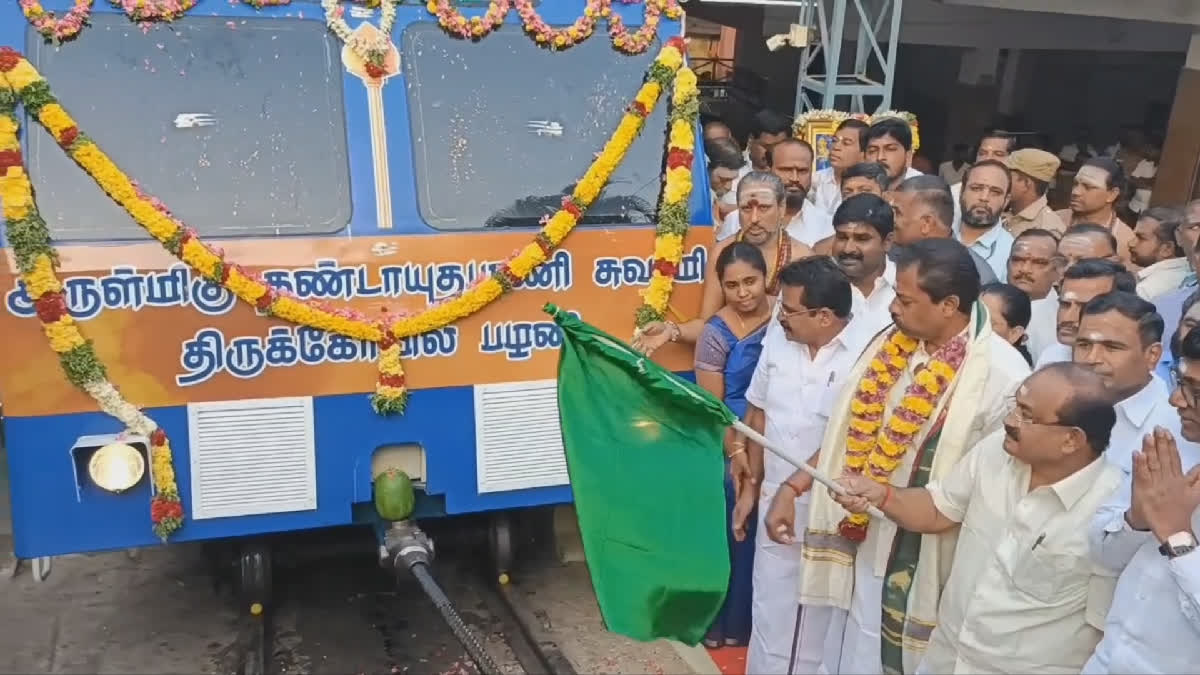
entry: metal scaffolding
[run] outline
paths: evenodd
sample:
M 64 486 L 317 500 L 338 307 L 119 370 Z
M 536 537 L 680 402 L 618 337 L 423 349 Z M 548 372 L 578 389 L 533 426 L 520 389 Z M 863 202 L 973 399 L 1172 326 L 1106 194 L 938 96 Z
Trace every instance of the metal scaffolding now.
M 800 3 L 798 25 L 808 27 L 808 40 L 801 57 L 795 105 L 795 114 L 823 108 L 865 113 L 873 113 L 890 108 L 900 28 L 903 0 L 808 0 Z M 857 28 L 853 71 L 843 67 L 843 53 L 846 40 L 853 28 Z M 886 55 L 881 47 L 881 31 L 885 30 Z

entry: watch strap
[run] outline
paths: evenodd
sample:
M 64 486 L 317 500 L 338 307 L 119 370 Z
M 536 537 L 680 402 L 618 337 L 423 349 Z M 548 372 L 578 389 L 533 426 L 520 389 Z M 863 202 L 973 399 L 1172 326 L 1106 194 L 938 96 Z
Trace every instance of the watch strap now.
M 1159 552 L 1164 556 L 1170 558 L 1175 558 L 1193 552 L 1197 547 L 1197 541 L 1194 535 L 1189 532 L 1180 532 L 1169 536 L 1159 547 Z

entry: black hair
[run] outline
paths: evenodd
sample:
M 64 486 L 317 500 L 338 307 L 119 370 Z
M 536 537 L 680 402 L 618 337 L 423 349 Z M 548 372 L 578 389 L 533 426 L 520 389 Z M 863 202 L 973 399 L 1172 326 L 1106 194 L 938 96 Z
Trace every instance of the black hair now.
M 879 186 L 882 191 L 886 191 L 890 184 L 890 179 L 886 165 L 879 162 L 859 162 L 847 168 L 843 171 L 841 179 L 842 183 L 851 178 L 865 178 L 875 181 Z
M 1184 256 L 1184 251 L 1177 241 L 1175 236 L 1177 228 L 1186 220 L 1186 214 L 1180 209 L 1169 207 L 1153 207 L 1140 212 L 1139 219 L 1151 219 L 1158 223 L 1156 230 L 1156 236 L 1161 243 L 1169 243 L 1173 246 L 1174 257 Z
M 1019 288 L 1010 284 L 999 282 L 993 282 L 983 286 L 980 291 L 980 295 L 992 295 L 998 297 L 1002 302 L 1001 313 L 1002 317 L 1009 326 L 1018 326 L 1027 329 L 1032 315 L 1030 298 L 1026 292 Z M 1025 340 L 1012 344 L 1032 367 L 1033 359 L 1026 345 Z
M 861 137 L 862 130 L 869 128 L 869 124 L 860 119 L 851 117 L 844 120 L 840 123 L 835 130 L 836 133 L 846 129 L 858 129 Z
M 954 201 L 949 185 L 941 177 L 934 175 L 924 174 L 906 179 L 896 188 L 896 192 L 912 193 L 921 204 L 932 210 L 943 226 L 950 229 L 954 221 Z
M 719 119 L 710 119 L 702 124 L 702 131 L 706 131 L 710 128 L 724 128 L 732 137 L 733 133 L 731 127 L 726 123 Z
M 1200 360 L 1200 330 L 1192 330 L 1182 339 L 1180 353 L 1177 355 L 1182 358 L 1186 358 L 1190 360 Z
M 1164 321 L 1153 304 L 1132 292 L 1122 291 L 1114 291 L 1097 296 L 1084 305 L 1081 316 L 1091 316 L 1115 311 L 1122 316 L 1135 322 L 1143 348 L 1161 342 L 1164 329 Z
M 1084 258 L 1069 267 L 1064 271 L 1063 280 L 1082 279 L 1111 278 L 1113 283 L 1113 290 L 1128 293 L 1136 293 L 1136 278 L 1121 264 L 1110 260 L 1097 258 Z
M 1092 167 L 1104 170 L 1107 174 L 1106 189 L 1118 189 L 1118 200 L 1124 195 L 1127 185 L 1127 179 L 1124 170 L 1119 163 L 1112 159 L 1107 157 L 1094 157 L 1084 162 L 1082 167 Z
M 1115 400 L 1113 395 L 1095 372 L 1083 365 L 1072 362 L 1059 362 L 1045 365 L 1038 373 L 1053 373 L 1069 384 L 1070 395 L 1060 406 L 1057 412 L 1058 424 L 1079 429 L 1083 432 L 1087 443 L 1097 455 L 1102 455 L 1108 447 L 1116 420 Z
M 737 241 L 725 247 L 718 255 L 715 262 L 717 277 L 722 280 L 726 267 L 735 262 L 745 262 L 766 277 L 767 273 L 767 267 L 765 259 L 760 249 L 756 246 L 745 242 Z
M 1067 228 L 1063 235 L 1063 238 L 1071 235 L 1080 234 L 1093 234 L 1102 236 L 1106 239 L 1114 253 L 1118 253 L 1118 244 L 1116 239 L 1111 230 L 1098 224 L 1085 222 L 1076 224 Z
M 892 207 L 883 199 L 877 195 L 866 193 L 851 196 L 842 201 L 833 214 L 832 222 L 834 228 L 851 223 L 869 225 L 874 228 L 881 238 L 885 240 L 894 229 L 894 215 Z
M 997 139 L 1005 141 L 1007 144 L 1007 151 L 1011 152 L 1015 149 L 1017 142 L 1017 137 L 1007 132 L 996 130 L 991 130 L 984 133 L 980 138 L 980 146 L 984 140 L 991 139 Z
M 936 303 L 952 296 L 958 298 L 958 312 L 969 315 L 980 294 L 980 274 L 968 249 L 956 240 L 945 238 L 923 240 L 897 249 L 894 258 L 897 271 L 913 266 L 917 266 L 918 286 Z
M 743 190 L 752 185 L 764 186 L 770 189 L 773 193 L 777 204 L 785 204 L 787 192 L 783 181 L 777 175 L 770 171 L 751 171 L 743 176 L 737 183 L 735 196 L 739 198 Z
M 774 167 L 774 154 L 781 148 L 794 145 L 799 146 L 807 150 L 812 158 L 815 156 L 812 146 L 805 140 L 794 137 L 788 137 L 771 147 L 765 154 L 766 165 L 769 167 Z
M 765 134 L 774 135 L 791 132 L 791 123 L 787 118 L 772 110 L 768 109 L 764 109 L 755 114 L 752 122 L 753 136 L 758 137 Z
M 733 170 L 740 170 L 745 163 L 745 159 L 741 149 L 733 139 L 724 137 L 708 141 L 703 145 L 708 161 L 708 169 L 723 168 Z
M 1179 321 L 1175 331 L 1171 339 L 1171 354 L 1177 358 L 1181 352 L 1182 340 L 1184 338 L 1183 327 L 1183 319 L 1187 314 L 1200 300 L 1200 290 L 1192 292 L 1184 301 L 1181 308 Z
M 972 164 L 963 175 L 962 183 L 964 187 L 971 174 L 975 169 L 983 167 L 990 167 L 995 168 L 1001 171 L 1005 177 L 1007 186 L 1006 189 L 1006 195 L 1011 191 L 1011 176 L 1007 165 L 1003 162 L 993 159 L 988 159 Z
M 866 131 L 860 134 L 860 142 L 861 150 L 865 152 L 871 140 L 888 136 L 897 140 L 906 151 L 911 151 L 913 143 L 912 132 L 910 125 L 902 119 L 891 117 L 886 117 L 871 124 Z
M 1041 237 L 1050 239 L 1054 242 L 1055 248 L 1060 240 L 1060 236 L 1054 231 L 1041 228 L 1030 228 L 1023 231 L 1014 238 L 1014 242 L 1027 238 Z
M 794 261 L 786 265 L 779 271 L 778 278 L 780 285 L 790 287 L 800 287 L 804 289 L 804 303 L 809 309 L 827 308 L 838 318 L 844 319 L 850 316 L 852 305 L 852 297 L 849 279 L 829 256 L 813 256 Z

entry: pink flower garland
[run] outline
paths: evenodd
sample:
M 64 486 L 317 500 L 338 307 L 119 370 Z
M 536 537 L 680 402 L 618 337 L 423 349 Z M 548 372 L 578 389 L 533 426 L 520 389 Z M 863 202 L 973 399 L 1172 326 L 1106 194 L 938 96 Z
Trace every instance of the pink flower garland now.
M 195 0 L 110 0 L 111 4 L 121 8 L 130 19 L 140 22 L 155 21 L 171 21 L 183 15 L 195 5 Z
M 61 42 L 76 36 L 86 23 L 90 15 L 93 0 L 75 0 L 74 5 L 62 18 L 56 19 L 54 13 L 46 11 L 38 0 L 19 0 L 19 4 L 25 16 L 31 25 L 47 40 L 55 42 Z

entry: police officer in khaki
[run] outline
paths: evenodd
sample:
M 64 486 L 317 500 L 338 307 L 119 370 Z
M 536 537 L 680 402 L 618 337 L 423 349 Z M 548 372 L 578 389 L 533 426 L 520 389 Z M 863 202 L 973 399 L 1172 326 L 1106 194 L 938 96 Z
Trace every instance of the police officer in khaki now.
M 1055 181 L 1060 164 L 1060 159 L 1051 153 L 1037 149 L 1029 148 L 1019 150 L 1009 155 L 1006 161 L 1011 174 L 1011 186 L 1010 213 L 1005 220 L 1005 226 L 1014 237 L 1031 228 L 1045 229 L 1060 235 L 1065 231 L 1066 227 L 1062 220 L 1048 205 L 1046 196 L 1050 185 Z

